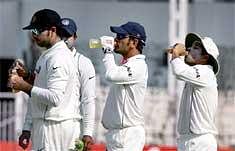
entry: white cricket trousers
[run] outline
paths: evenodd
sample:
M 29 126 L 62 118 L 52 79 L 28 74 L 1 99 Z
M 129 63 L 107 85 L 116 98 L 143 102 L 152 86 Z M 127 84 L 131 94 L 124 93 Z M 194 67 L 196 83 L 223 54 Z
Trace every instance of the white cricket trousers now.
M 108 131 L 105 135 L 106 141 L 106 145 L 107 151 L 143 151 L 144 146 L 145 142 L 145 130 L 143 126 L 134 126 L 132 127 L 125 128 L 121 129 L 117 129 L 109 130 Z
M 80 133 L 80 123 L 78 119 L 72 119 L 61 121 L 55 121 L 39 119 L 33 119 L 32 140 L 32 147 L 33 151 L 67 151 L 70 149 L 74 149 L 75 145 L 75 139 L 79 137 Z
M 182 135 L 178 138 L 177 143 L 177 151 L 217 151 L 217 142 L 215 136 L 212 134 L 207 133 L 209 134 L 204 134 L 198 135 L 194 134 Z

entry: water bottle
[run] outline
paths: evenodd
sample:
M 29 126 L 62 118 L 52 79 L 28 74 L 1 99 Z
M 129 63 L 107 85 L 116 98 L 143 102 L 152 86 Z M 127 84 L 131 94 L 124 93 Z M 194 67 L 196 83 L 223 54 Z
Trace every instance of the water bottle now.
M 75 147 L 74 151 L 83 151 L 84 145 L 83 141 L 79 139 L 76 139 L 75 142 Z
M 12 78 L 14 76 L 18 76 L 16 69 L 13 69 L 11 73 L 12 75 L 11 74 Z M 20 90 L 16 90 L 12 88 L 11 92 L 12 91 L 14 93 L 20 92 L 18 91 Z
M 93 38 L 89 40 L 89 48 L 102 48 L 101 41 L 100 39 L 95 39 Z
M 16 59 L 13 64 L 14 64 L 15 67 L 11 70 L 11 78 L 14 78 L 14 76 L 18 76 L 17 70 L 18 68 L 17 67 L 19 64 L 20 62 L 23 66 L 24 65 L 24 61 L 20 59 Z M 12 88 L 12 92 L 15 93 L 19 92 L 19 90 L 16 90 Z M 11 84 L 12 83 L 8 83 L 9 88 Z

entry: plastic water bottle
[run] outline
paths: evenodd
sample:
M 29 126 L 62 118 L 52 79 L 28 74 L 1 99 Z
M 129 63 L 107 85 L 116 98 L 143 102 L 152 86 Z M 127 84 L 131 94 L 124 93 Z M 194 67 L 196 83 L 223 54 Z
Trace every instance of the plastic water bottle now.
M 11 71 L 11 78 L 14 78 L 14 76 L 18 76 L 17 69 L 19 68 L 16 66 L 19 66 L 19 63 L 23 65 L 24 65 L 24 61 L 21 59 L 16 59 L 13 64 L 14 67 Z M 12 92 L 15 93 L 19 92 L 19 90 L 16 90 L 12 88 Z M 8 83 L 8 86 L 11 87 L 11 83 Z
M 89 40 L 89 48 L 102 48 L 101 41 L 100 39 L 95 39 L 93 38 Z
M 15 77 L 13 76 L 18 76 L 17 71 L 15 68 L 14 70 L 12 70 L 11 74 L 11 78 Z M 19 92 L 19 90 L 16 90 L 12 88 L 12 92 L 15 93 Z M 9 86 L 12 84 L 8 83 Z
M 75 142 L 75 147 L 74 151 L 83 151 L 84 145 L 83 141 L 79 139 L 76 139 Z

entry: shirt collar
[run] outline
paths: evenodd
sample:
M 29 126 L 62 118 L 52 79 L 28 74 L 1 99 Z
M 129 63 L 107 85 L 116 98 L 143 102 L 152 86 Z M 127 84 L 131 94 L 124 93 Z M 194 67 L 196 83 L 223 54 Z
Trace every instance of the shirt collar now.
M 72 51 L 71 51 L 73 56 L 76 56 L 76 52 L 77 54 L 78 52 L 76 49 L 76 48 L 73 47 Z
M 127 62 L 130 61 L 137 59 L 143 59 L 144 60 L 145 59 L 145 55 L 139 54 L 134 56 L 133 56 L 127 59 Z
M 62 40 L 59 41 L 50 48 L 47 50 L 52 50 L 58 47 L 67 47 L 64 41 Z
M 49 52 L 53 50 L 57 50 L 54 48 L 62 47 L 66 47 L 67 49 L 67 47 L 63 40 L 59 41 L 56 43 L 51 47 L 43 52 L 43 54 L 47 54 Z
M 44 51 L 43 50 L 42 56 L 46 55 L 51 52 L 58 50 L 57 48 L 67 48 L 68 50 L 69 51 L 70 51 L 67 46 L 63 40 L 59 41 L 50 48 Z

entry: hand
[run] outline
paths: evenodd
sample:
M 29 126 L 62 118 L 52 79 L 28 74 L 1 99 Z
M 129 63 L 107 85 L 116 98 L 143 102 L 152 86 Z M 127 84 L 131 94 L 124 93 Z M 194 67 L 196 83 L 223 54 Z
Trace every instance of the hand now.
M 22 133 L 19 138 L 19 146 L 23 148 L 24 149 L 26 149 L 28 147 L 29 143 L 29 141 L 31 133 L 30 131 L 23 130 Z
M 18 63 L 17 69 L 18 67 L 17 72 L 17 74 L 25 79 L 29 78 L 30 74 L 29 72 L 23 64 Z
M 188 52 L 186 50 L 185 45 L 180 43 L 176 43 L 172 48 L 168 48 L 167 50 L 169 54 L 170 52 L 172 55 L 172 59 L 173 59 L 180 56 L 184 56 L 188 54 Z
M 82 139 L 82 140 L 84 143 L 84 147 L 83 151 L 91 151 L 92 150 L 92 146 L 94 143 L 92 137 L 87 135 L 84 135 Z
M 17 74 L 25 79 L 28 79 L 30 75 L 30 73 L 26 68 L 22 61 L 21 61 L 17 59 L 15 62 L 16 62 Z
M 23 78 L 17 75 L 12 74 L 12 76 L 11 74 L 8 80 L 8 86 L 13 89 L 18 90 L 20 90 L 30 95 L 32 87 L 32 85 L 27 82 L 23 80 Z
M 110 36 L 103 36 L 101 37 L 100 37 L 102 48 L 102 49 L 104 53 L 112 53 L 114 49 L 114 38 Z
M 31 73 L 28 69 L 27 70 L 22 60 L 18 59 L 17 58 L 11 66 L 9 70 L 8 69 L 9 77 L 11 77 L 13 75 L 17 75 L 21 77 L 23 77 L 23 79 L 32 85 L 33 85 L 35 77 L 35 75 L 32 71 Z
M 9 74 L 18 74 L 23 77 L 26 73 L 26 69 L 25 69 L 23 61 L 19 59 L 16 59 L 11 66 L 9 70 L 8 69 Z
M 186 50 L 186 48 L 184 44 L 178 43 L 177 43 L 174 48 L 173 51 L 173 55 L 174 53 L 180 56 L 184 56 L 188 54 Z

